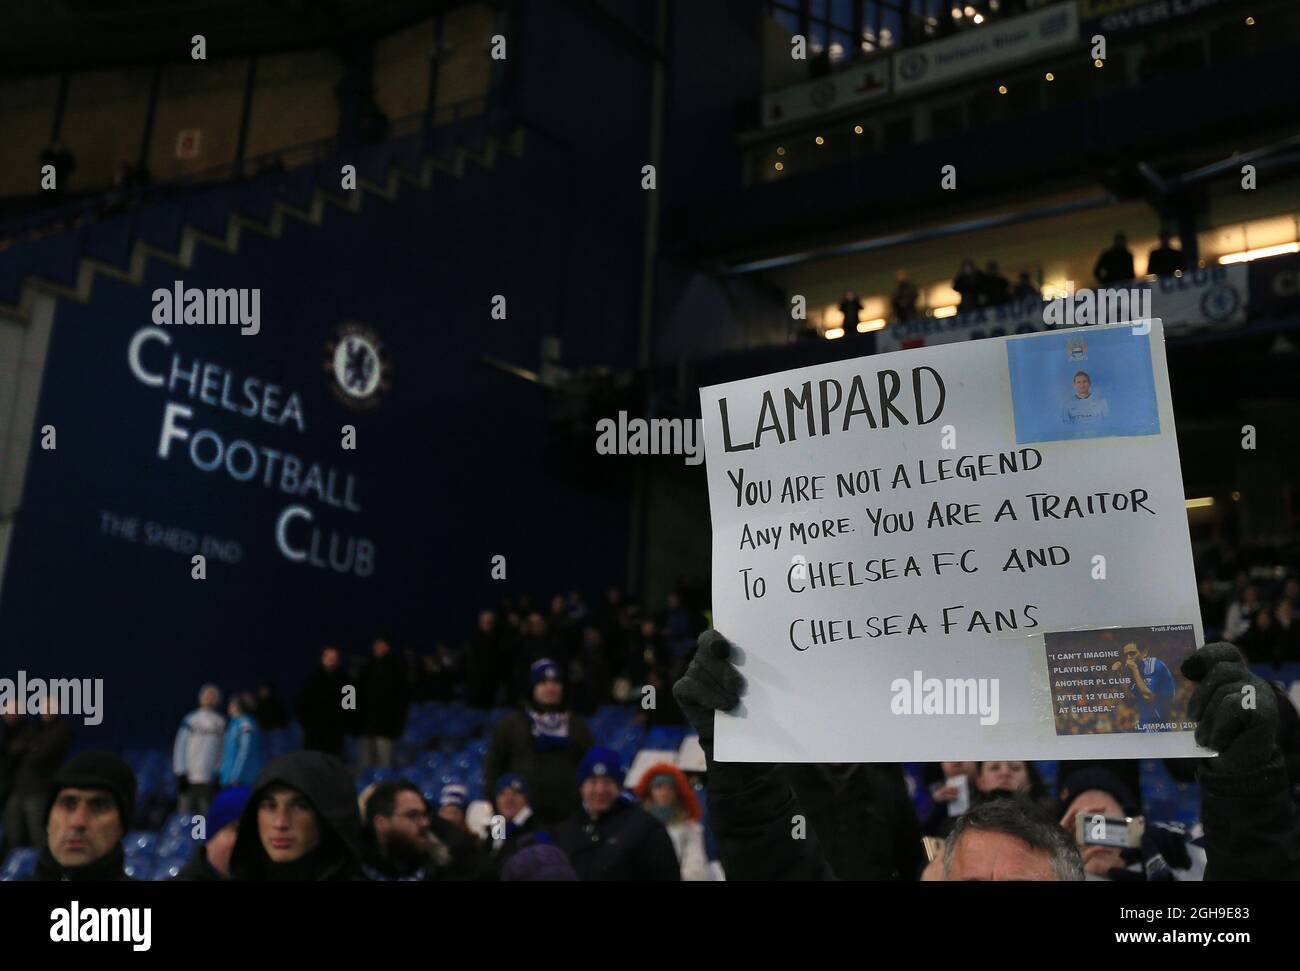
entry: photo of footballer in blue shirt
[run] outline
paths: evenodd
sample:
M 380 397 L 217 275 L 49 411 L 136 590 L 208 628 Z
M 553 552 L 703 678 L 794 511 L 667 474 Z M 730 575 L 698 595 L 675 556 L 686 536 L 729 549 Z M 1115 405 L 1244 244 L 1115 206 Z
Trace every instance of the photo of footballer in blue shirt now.
M 1068 425 L 1083 422 L 1090 422 L 1109 417 L 1110 411 L 1106 398 L 1093 392 L 1091 378 L 1087 371 L 1079 370 L 1073 375 L 1073 392 L 1062 408 L 1062 421 Z
M 1112 670 L 1124 672 L 1128 678 L 1128 691 L 1138 710 L 1138 731 L 1158 726 L 1164 727 L 1174 720 L 1172 716 L 1175 691 L 1173 676 L 1165 663 L 1159 659 L 1151 656 L 1135 642 L 1129 642 L 1122 647 L 1123 660 L 1112 663 Z

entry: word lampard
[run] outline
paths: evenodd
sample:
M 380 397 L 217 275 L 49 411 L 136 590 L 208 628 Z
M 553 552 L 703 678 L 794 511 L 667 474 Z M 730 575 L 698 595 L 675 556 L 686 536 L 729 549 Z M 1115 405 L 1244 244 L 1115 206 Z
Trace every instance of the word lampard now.
M 728 399 L 718 398 L 725 453 L 755 449 L 762 446 L 765 435 L 775 435 L 777 445 L 797 441 L 799 424 L 806 424 L 806 437 L 825 436 L 831 433 L 831 416 L 844 406 L 842 423 L 838 421 L 836 431 L 847 432 L 855 416 L 862 416 L 871 429 L 889 429 L 891 417 L 897 425 L 910 425 L 909 417 L 895 403 L 902 391 L 902 379 L 897 371 L 886 369 L 876 372 L 876 389 L 868 391 L 862 375 L 855 375 L 846 394 L 840 381 L 829 378 L 818 381 L 815 395 L 812 381 L 805 382 L 797 389 L 787 387 L 778 393 L 782 403 L 778 405 L 772 391 L 764 391 L 755 424 L 756 429 L 752 440 L 733 444 Z M 924 365 L 911 369 L 910 409 L 917 426 L 931 423 L 941 416 L 946 397 L 945 382 L 934 368 Z M 820 416 L 820 431 L 816 428 Z
M 596 425 L 597 435 L 596 450 L 599 455 L 640 455 L 683 454 L 687 465 L 699 465 L 704 459 L 702 424 L 701 419 L 628 419 L 627 411 L 619 411 L 617 421 L 607 418 L 599 420 Z
M 19 671 L 15 680 L 0 677 L 0 712 L 11 711 L 21 716 L 43 714 L 46 710 L 63 715 L 82 715 L 86 726 L 96 726 L 102 723 L 103 679 L 28 679 L 24 671 Z
M 260 332 L 260 289 L 186 289 L 182 281 L 176 280 L 172 289 L 158 288 L 152 294 L 153 305 L 152 322 L 158 325 L 240 325 L 242 336 L 254 336 Z
M 131 942 L 134 951 L 148 951 L 151 946 L 151 908 L 80 908 L 78 901 L 73 900 L 68 909 L 58 908 L 51 911 L 50 940 L 54 942 Z
M 891 712 L 896 715 L 978 715 L 981 726 L 997 724 L 999 720 L 999 678 L 924 678 L 921 670 L 914 670 L 911 679 L 897 678 L 891 684 Z

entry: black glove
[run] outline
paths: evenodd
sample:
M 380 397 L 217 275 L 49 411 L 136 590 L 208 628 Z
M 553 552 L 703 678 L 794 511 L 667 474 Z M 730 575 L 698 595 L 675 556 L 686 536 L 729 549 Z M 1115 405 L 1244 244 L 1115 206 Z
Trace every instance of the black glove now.
M 1225 641 L 1203 646 L 1180 665 L 1183 675 L 1198 684 L 1188 704 L 1188 715 L 1198 722 L 1194 737 L 1198 744 L 1218 751 L 1218 758 L 1210 761 L 1205 768 L 1217 775 L 1249 773 L 1264 768 L 1274 754 L 1279 714 L 1276 698 L 1268 682 L 1249 671 L 1243 657 L 1235 646 Z
M 729 660 L 732 644 L 716 630 L 707 630 L 699 636 L 697 650 L 682 678 L 673 686 L 674 697 L 692 725 L 699 732 L 701 743 L 712 743 L 715 711 L 727 711 L 737 706 L 745 688 L 745 679 Z

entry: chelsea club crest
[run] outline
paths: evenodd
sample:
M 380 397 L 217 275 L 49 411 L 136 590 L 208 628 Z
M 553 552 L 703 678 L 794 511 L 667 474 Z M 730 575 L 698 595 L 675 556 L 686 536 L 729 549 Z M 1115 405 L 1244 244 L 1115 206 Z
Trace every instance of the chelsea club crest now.
M 389 364 L 382 343 L 373 330 L 356 323 L 349 322 L 338 327 L 334 337 L 325 347 L 324 369 L 330 376 L 331 390 L 345 405 L 358 410 L 367 410 L 378 405 L 381 395 L 389 390 Z

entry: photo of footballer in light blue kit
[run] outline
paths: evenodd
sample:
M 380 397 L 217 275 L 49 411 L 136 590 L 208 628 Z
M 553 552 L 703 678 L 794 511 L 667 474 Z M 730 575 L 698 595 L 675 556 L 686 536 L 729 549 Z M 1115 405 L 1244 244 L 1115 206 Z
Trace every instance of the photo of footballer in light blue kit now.
M 1109 417 L 1109 403 L 1105 397 L 1092 391 L 1090 374 L 1081 370 L 1076 372 L 1073 378 L 1073 392 L 1062 407 L 1061 420 L 1067 426 L 1073 423 L 1090 422 Z
M 1007 341 L 1009 376 L 1017 444 L 1109 437 L 1155 435 L 1160 433 L 1149 333 L 1136 332 L 1133 327 L 1076 327 Z

